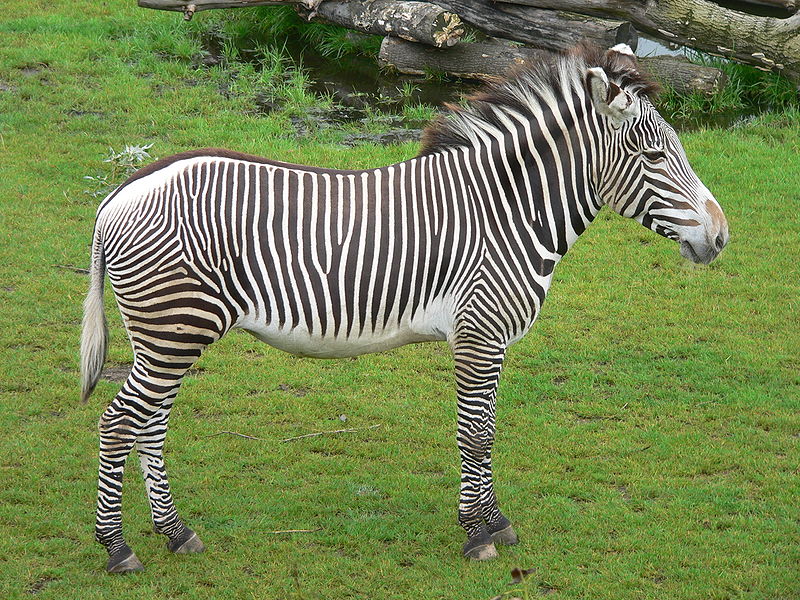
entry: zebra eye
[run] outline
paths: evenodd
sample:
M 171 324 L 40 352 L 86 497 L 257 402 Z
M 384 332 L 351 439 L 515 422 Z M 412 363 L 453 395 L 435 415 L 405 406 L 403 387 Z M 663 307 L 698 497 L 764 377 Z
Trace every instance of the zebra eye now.
M 646 159 L 652 162 L 657 162 L 666 158 L 666 153 L 662 150 L 646 150 L 642 152 L 642 153 Z

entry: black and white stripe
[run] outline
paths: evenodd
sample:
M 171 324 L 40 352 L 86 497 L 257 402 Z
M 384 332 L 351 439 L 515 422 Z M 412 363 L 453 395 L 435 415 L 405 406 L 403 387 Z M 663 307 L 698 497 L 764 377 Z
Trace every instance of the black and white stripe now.
M 467 108 L 456 108 L 428 130 L 422 155 L 403 163 L 362 171 L 342 171 L 287 164 L 219 150 L 202 150 L 169 157 L 142 170 L 101 204 L 94 230 L 90 292 L 86 302 L 82 345 L 83 395 L 87 398 L 97 381 L 105 350 L 102 292 L 104 271 L 108 273 L 134 350 L 134 370 L 100 420 L 101 447 L 96 537 L 110 551 L 109 571 L 126 571 L 142 567 L 121 536 L 121 487 L 124 462 L 134 445 L 139 453 L 156 530 L 169 536 L 172 551 L 201 551 L 200 539 L 179 520 L 171 498 L 162 453 L 169 413 L 183 376 L 204 350 L 233 327 L 244 328 L 271 345 L 296 354 L 319 357 L 352 356 L 421 341 L 447 341 L 454 352 L 458 402 L 458 441 L 463 467 L 458 519 L 469 536 L 463 552 L 476 559 L 495 555 L 494 541 L 513 544 L 517 537 L 496 503 L 491 472 L 496 390 L 506 348 L 529 330 L 544 300 L 555 265 L 605 204 L 688 246 L 699 260 L 713 258 L 727 239 L 727 226 L 715 200 L 691 171 L 675 134 L 658 116 L 647 98 L 652 86 L 622 47 L 605 53 L 585 48 L 552 64 L 521 73 L 473 99 Z

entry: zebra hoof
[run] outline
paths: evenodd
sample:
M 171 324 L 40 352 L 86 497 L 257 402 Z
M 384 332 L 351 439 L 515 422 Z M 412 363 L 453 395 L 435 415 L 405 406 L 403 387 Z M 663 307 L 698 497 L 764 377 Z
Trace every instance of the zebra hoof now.
M 464 556 L 472 560 L 480 561 L 491 560 L 499 556 L 494 544 L 490 535 L 486 531 L 471 538 L 464 544 L 463 551 Z
M 107 573 L 122 574 L 143 571 L 144 566 L 129 547 L 125 546 L 123 549 L 110 556 L 108 561 L 107 568 Z
M 485 561 L 494 559 L 500 557 L 493 542 L 474 547 L 467 551 L 464 551 L 464 556 L 472 560 L 479 561 Z
M 203 543 L 194 531 L 186 528 L 182 534 L 170 540 L 167 544 L 168 549 L 172 552 L 178 554 L 191 554 L 204 552 L 205 548 Z
M 506 545 L 516 545 L 519 541 L 516 533 L 511 525 L 508 526 L 491 534 L 492 539 L 495 544 Z

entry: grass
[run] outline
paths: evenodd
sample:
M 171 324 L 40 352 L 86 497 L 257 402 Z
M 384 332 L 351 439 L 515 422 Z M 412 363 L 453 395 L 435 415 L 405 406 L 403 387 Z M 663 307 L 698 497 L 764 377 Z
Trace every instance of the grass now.
M 109 149 L 149 145 L 153 157 L 210 144 L 315 165 L 355 168 L 396 162 L 414 155 L 417 145 L 342 147 L 333 128 L 298 138 L 284 109 L 260 116 L 252 109 L 253 75 L 235 62 L 205 66 L 178 15 L 139 10 L 133 2 L 7 2 L 0 28 L 0 284 L 0 482 L 0 598 L 461 598 L 483 600 L 513 590 L 532 597 L 612 599 L 797 599 L 800 588 L 800 358 L 800 280 L 797 201 L 800 196 L 800 129 L 796 112 L 775 114 L 729 130 L 701 130 L 682 137 L 697 171 L 726 209 L 733 235 L 730 246 L 710 268 L 697 268 L 680 259 L 674 244 L 605 211 L 560 265 L 539 324 L 510 352 L 500 391 L 496 453 L 498 493 L 523 542 L 490 564 L 469 564 L 460 557 L 462 533 L 455 520 L 458 474 L 451 358 L 445 345 L 421 345 L 352 360 L 320 361 L 290 357 L 234 332 L 211 349 L 185 384 L 173 413 L 166 453 L 178 508 L 210 548 L 206 555 L 171 556 L 151 528 L 143 487 L 132 461 L 126 478 L 125 523 L 128 539 L 148 570 L 130 578 L 106 576 L 104 551 L 92 541 L 98 417 L 120 385 L 103 381 L 87 405 L 78 402 L 77 351 L 85 275 L 60 266 L 86 266 L 97 199 L 86 193 L 87 176 L 109 173 Z M 109 293 L 110 365 L 128 364 L 131 354 Z M 380 428 L 282 443 L 282 439 L 313 431 L 376 426 Z M 535 568 L 522 586 L 508 586 L 512 567 Z M 262 440 L 214 434 L 238 431 Z M 311 529 L 308 533 L 272 534 L 285 529 Z
M 706 123 L 722 123 L 731 122 L 742 118 L 742 113 L 797 111 L 800 107 L 800 97 L 797 86 L 786 78 L 773 73 L 760 71 L 750 66 L 695 51 L 688 51 L 687 56 L 693 62 L 700 65 L 714 67 L 721 70 L 727 78 L 727 84 L 709 96 L 699 93 L 687 94 L 679 94 L 668 87 L 659 99 L 659 107 L 663 114 L 671 120 L 690 126 Z
M 272 6 L 233 11 L 217 11 L 203 15 L 201 19 L 193 20 L 188 27 L 197 39 L 207 39 L 211 37 L 228 42 L 248 52 L 256 50 L 258 45 L 264 45 L 276 47 L 303 42 L 298 47 L 318 53 L 331 59 L 337 59 L 350 55 L 362 55 L 377 56 L 382 40 L 381 36 L 364 34 L 333 25 L 317 22 L 308 22 L 301 18 L 292 7 L 278 7 Z

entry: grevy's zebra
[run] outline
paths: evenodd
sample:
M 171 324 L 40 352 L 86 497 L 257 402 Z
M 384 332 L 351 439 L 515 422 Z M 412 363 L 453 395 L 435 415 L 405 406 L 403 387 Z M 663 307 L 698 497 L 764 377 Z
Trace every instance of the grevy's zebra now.
M 177 155 L 146 166 L 99 206 L 92 251 L 90 292 L 86 300 L 81 354 L 84 399 L 96 385 L 106 352 L 103 277 L 107 269 L 135 354 L 133 371 L 100 420 L 100 461 L 96 537 L 109 551 L 108 571 L 124 572 L 143 568 L 122 537 L 121 490 L 124 461 L 134 446 L 140 457 L 156 530 L 167 535 L 173 552 L 200 552 L 204 544 L 180 520 L 173 505 L 162 456 L 169 413 L 183 376 L 207 346 L 237 326 L 278 348 L 309 357 L 343 357 L 378 351 L 413 342 L 446 340 L 454 352 L 458 402 L 458 444 L 463 465 L 458 519 L 468 535 L 463 554 L 482 560 L 496 555 L 494 542 L 512 544 L 518 540 L 507 518 L 500 512 L 493 488 L 491 466 L 497 384 L 506 348 L 530 328 L 543 302 L 555 265 L 604 205 L 680 243 L 682 255 L 697 262 L 710 263 L 728 241 L 727 223 L 719 205 L 691 169 L 675 133 L 659 116 L 648 98 L 656 87 L 639 69 L 629 47 L 619 46 L 607 52 L 583 46 L 553 63 L 521 72 L 472 99 L 467 108 L 454 107 L 426 132 L 425 144 L 419 157 L 392 166 L 362 171 L 342 171 L 286 164 L 218 150 L 204 150 Z

